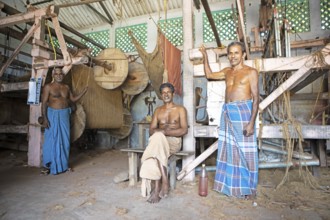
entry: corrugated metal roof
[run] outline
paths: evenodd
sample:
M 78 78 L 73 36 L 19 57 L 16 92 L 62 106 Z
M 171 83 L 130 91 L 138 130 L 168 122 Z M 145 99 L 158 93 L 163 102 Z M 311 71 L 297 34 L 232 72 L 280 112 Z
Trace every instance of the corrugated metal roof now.
M 181 9 L 183 0 L 107 0 L 85 4 L 87 3 L 73 6 L 75 4 L 84 2 L 83 0 L 53 0 L 46 3 L 37 4 L 40 2 L 45 2 L 45 0 L 30 0 L 30 4 L 38 8 L 44 8 L 51 4 L 56 5 L 60 7 L 59 20 L 65 24 L 77 30 L 83 29 L 87 27 L 98 26 L 103 25 L 112 20 L 115 21 L 119 21 L 135 17 L 156 13 L 164 13 L 165 9 L 168 11 Z M 208 0 L 209 4 L 229 0 Z M 91 2 L 93 0 L 85 0 L 85 2 Z M 105 10 L 103 10 L 102 3 L 103 5 Z M 109 14 L 111 18 L 106 15 Z M 65 6 L 72 5 L 69 7 Z

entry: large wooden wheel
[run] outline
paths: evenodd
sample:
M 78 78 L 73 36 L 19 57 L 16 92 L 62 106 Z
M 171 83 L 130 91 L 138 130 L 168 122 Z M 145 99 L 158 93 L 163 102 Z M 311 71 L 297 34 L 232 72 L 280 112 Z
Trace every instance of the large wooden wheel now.
M 95 58 L 100 62 L 104 62 L 109 68 L 99 65 L 94 66 L 93 69 L 94 74 L 94 78 L 98 85 L 105 89 L 114 89 L 118 87 L 123 84 L 127 77 L 128 73 L 128 60 L 126 56 L 120 49 L 116 48 L 108 48 L 100 52 L 101 53 Z
M 123 115 L 123 120 L 124 122 L 120 129 L 109 129 L 107 130 L 110 135 L 118 139 L 123 139 L 127 137 L 131 133 L 133 126 L 133 119 L 131 114 L 129 110 L 125 109 L 124 108 Z
M 147 86 L 149 81 L 149 77 L 147 72 L 143 64 L 135 62 L 131 62 L 133 63 L 129 63 L 128 71 L 128 75 L 121 88 L 123 92 L 129 95 L 137 95 L 144 91 Z

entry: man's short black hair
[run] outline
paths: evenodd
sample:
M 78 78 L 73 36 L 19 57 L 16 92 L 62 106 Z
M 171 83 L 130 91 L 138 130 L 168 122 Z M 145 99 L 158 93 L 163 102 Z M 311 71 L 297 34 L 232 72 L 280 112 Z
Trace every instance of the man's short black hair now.
M 246 51 L 244 43 L 235 41 L 233 42 L 231 42 L 227 47 L 227 52 L 229 55 L 229 51 L 230 47 L 235 46 L 236 46 L 236 45 L 241 47 L 242 53 L 245 53 Z
M 61 73 L 63 73 L 63 72 L 62 68 L 58 67 L 54 67 L 56 68 L 53 68 L 52 73 L 53 75 L 57 69 L 61 70 Z
M 173 94 L 175 90 L 173 85 L 171 83 L 168 82 L 161 84 L 159 91 L 160 89 L 160 94 L 164 88 L 167 87 L 171 89 L 171 90 Z

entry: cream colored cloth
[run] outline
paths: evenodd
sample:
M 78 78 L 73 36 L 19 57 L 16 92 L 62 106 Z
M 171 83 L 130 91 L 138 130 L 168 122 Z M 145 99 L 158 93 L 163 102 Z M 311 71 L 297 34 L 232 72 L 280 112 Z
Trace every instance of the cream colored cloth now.
M 149 195 L 151 190 L 150 184 L 151 180 L 160 180 L 161 176 L 161 172 L 159 167 L 158 162 L 159 161 L 161 165 L 167 167 L 168 161 L 169 156 L 174 153 L 179 151 L 181 149 L 181 145 L 182 139 L 177 137 L 166 137 L 162 132 L 156 132 L 149 138 L 149 142 L 142 156 L 141 161 L 140 177 L 142 178 L 141 189 L 142 196 L 144 197 Z

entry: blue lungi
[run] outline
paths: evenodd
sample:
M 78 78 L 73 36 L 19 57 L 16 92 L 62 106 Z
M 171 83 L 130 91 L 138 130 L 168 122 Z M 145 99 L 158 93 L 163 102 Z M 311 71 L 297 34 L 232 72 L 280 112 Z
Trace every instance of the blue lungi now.
M 49 124 L 49 128 L 45 129 L 44 137 L 43 154 L 43 166 L 49 168 L 51 174 L 56 174 L 64 172 L 68 169 L 69 156 L 70 146 L 70 118 L 71 110 L 70 108 L 60 109 L 55 109 L 48 107 L 47 109 L 47 113 Z
M 223 105 L 220 123 L 219 140 L 216 170 L 214 188 L 217 191 L 229 196 L 239 197 L 240 198 L 246 195 L 251 195 L 256 193 L 258 180 L 258 151 L 255 131 L 252 136 L 246 138 L 243 134 L 243 129 L 245 125 L 249 123 L 252 111 L 252 103 L 251 99 L 246 101 L 242 101 L 227 103 Z

